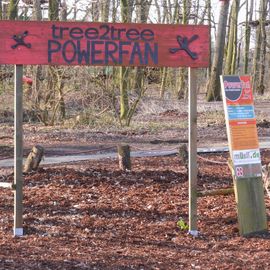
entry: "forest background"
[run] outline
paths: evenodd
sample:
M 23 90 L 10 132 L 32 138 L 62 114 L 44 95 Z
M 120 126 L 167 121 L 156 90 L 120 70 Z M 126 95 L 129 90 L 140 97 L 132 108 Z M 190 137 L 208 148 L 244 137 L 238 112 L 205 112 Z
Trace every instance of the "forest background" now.
M 221 100 L 219 76 L 223 74 L 252 75 L 253 91 L 258 98 L 267 98 L 269 94 L 269 73 L 270 57 L 269 52 L 270 46 L 269 35 L 270 15 L 269 11 L 270 5 L 270 0 L 228 0 L 222 1 L 212 0 L 108 0 L 104 1 L 64 0 L 16 0 L 4 1 L 0 0 L 0 18 L 4 20 L 39 20 L 100 22 L 149 23 L 176 24 L 203 24 L 211 26 L 211 56 L 209 69 L 198 69 L 199 84 L 197 92 L 208 102 Z M 59 124 L 74 127 L 85 125 L 92 127 L 102 126 L 127 127 L 131 125 L 133 117 L 140 109 L 148 107 L 147 101 L 155 99 L 160 100 L 170 100 L 174 102 L 186 100 L 188 91 L 187 78 L 187 68 L 119 67 L 94 67 L 30 66 L 24 68 L 25 81 L 24 98 L 25 120 L 32 122 L 40 122 L 47 126 Z M 5 117 L 12 108 L 13 67 L 2 65 L 0 71 L 0 96 L 4 97 L 5 102 L 1 102 L 1 110 Z

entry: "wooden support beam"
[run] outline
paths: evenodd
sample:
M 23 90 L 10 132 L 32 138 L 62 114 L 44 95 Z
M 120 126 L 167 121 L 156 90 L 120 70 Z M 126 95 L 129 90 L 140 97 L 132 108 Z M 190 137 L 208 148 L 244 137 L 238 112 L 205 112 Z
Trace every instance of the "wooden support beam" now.
M 266 208 L 264 200 L 264 192 L 261 177 L 253 178 L 236 179 L 234 176 L 235 194 L 237 206 L 238 217 L 239 229 L 240 235 L 244 236 L 258 233 L 267 232 L 268 228 L 266 213 Z
M 189 233 L 194 236 L 198 236 L 197 219 L 197 176 L 198 172 L 197 165 L 197 85 L 196 70 L 189 67 L 189 152 L 189 210 Z
M 23 213 L 23 206 L 22 202 L 23 198 L 23 193 L 22 189 L 23 185 L 23 173 L 22 175 L 23 167 L 23 124 L 22 126 L 23 120 L 23 89 L 22 85 L 23 81 L 22 82 L 23 76 L 23 65 L 15 65 L 15 75 L 14 98 L 15 111 L 14 128 L 15 132 L 14 137 L 14 146 L 15 144 L 14 153 L 14 183 L 15 187 L 14 198 L 14 236 L 19 236 L 23 235 L 23 221 L 22 217 Z
M 208 190 L 202 191 L 198 191 L 197 194 L 198 197 L 216 196 L 221 195 L 229 195 L 234 193 L 234 188 L 227 188 L 225 189 Z

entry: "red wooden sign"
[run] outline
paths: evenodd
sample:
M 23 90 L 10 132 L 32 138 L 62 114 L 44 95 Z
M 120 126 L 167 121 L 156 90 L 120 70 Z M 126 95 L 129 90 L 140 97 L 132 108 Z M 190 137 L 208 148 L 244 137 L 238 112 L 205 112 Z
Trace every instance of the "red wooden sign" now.
M 51 65 L 89 65 L 102 66 L 106 65 L 133 66 L 157 66 L 180 67 L 208 67 L 209 63 L 209 30 L 208 26 L 200 25 L 178 25 L 144 24 L 125 24 L 69 22 L 7 21 L 0 21 L 0 64 L 21 64 L 26 65 L 30 64 Z

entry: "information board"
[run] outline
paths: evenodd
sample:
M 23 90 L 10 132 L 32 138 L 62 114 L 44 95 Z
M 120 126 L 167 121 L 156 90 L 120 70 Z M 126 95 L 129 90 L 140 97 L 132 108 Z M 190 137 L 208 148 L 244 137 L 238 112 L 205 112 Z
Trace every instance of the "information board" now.
M 236 178 L 240 178 L 261 177 L 261 159 L 260 154 L 254 107 L 253 95 L 251 85 L 251 76 L 221 76 L 221 81 L 223 98 L 226 120 L 228 138 L 230 151 L 235 173 Z
M 48 21 L 44 22 L 30 21 L 0 21 L 0 64 L 17 64 L 26 65 L 33 64 L 46 65 L 65 65 L 124 66 L 142 66 L 195 67 L 209 67 L 209 27 L 205 25 L 181 25 L 147 24 L 97 23 L 77 22 L 56 22 Z

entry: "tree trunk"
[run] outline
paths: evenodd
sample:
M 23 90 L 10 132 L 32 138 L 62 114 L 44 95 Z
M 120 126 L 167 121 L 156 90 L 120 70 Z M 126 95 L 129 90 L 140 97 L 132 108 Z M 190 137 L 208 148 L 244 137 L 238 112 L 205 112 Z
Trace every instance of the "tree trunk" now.
M 166 84 L 168 72 L 168 67 L 163 67 L 162 70 L 161 87 L 160 85 L 160 98 L 162 98 L 163 100 L 164 97 Z
M 242 42 L 240 41 L 238 45 L 237 54 L 237 59 L 236 64 L 237 62 L 236 70 L 237 68 L 239 74 L 240 71 L 241 58 L 241 54 L 242 50 L 241 52 L 242 45 Z
M 2 19 L 4 20 L 8 19 L 8 12 L 9 4 L 8 4 L 4 2 L 2 4 Z
M 60 13 L 60 17 L 61 21 L 67 21 L 68 14 L 68 10 L 66 0 L 63 0 L 62 3 L 61 11 Z
M 122 66 L 121 68 L 120 66 L 120 74 L 119 72 L 120 80 L 120 118 L 121 124 L 127 125 L 127 120 L 129 108 L 128 88 L 129 71 L 128 67 L 126 67 Z M 130 21 L 129 12 L 128 0 L 121 0 L 121 13 L 122 23 L 126 23 Z
M 117 8 L 117 1 L 116 0 L 112 0 L 112 22 L 116 22 Z
M 49 0 L 49 20 L 54 21 L 58 21 L 59 19 L 59 1 L 57 0 Z
M 244 74 L 248 74 L 249 61 L 249 57 L 250 51 L 249 53 L 250 47 L 251 29 L 251 27 L 249 23 L 252 21 L 253 17 L 253 12 L 254 0 L 250 0 L 250 7 L 248 7 L 248 5 L 249 1 L 247 0 L 246 3 L 246 13 L 245 32 L 245 43 L 244 62 Z
M 109 20 L 109 14 L 110 2 L 112 1 L 108 0 L 105 0 L 107 1 L 103 1 L 101 5 L 101 21 L 104 22 L 108 22 Z
M 130 23 L 132 21 L 132 17 L 134 9 L 135 4 L 135 0 L 127 0 L 127 12 Z
M 162 22 L 161 17 L 161 13 L 160 6 L 157 0 L 154 0 L 157 14 L 157 19 L 158 17 L 157 22 L 157 23 L 161 23 Z
M 92 2 L 92 18 L 93 22 L 98 22 L 99 20 L 99 12 L 100 14 L 99 3 L 97 2 Z
M 0 0 L 0 20 L 3 20 L 3 11 L 2 4 L 2 0 Z
M 165 23 L 169 23 L 168 10 L 167 2 L 166 0 L 162 0 L 163 14 L 162 22 L 163 24 Z
M 33 12 L 32 16 L 33 20 L 40 21 L 42 20 L 42 16 L 41 5 L 40 0 L 33 0 Z
M 17 6 L 19 1 L 14 0 L 10 0 L 8 11 L 8 19 L 11 20 L 16 20 L 18 15 L 18 11 Z
M 137 19 L 138 23 L 147 23 L 147 20 L 149 11 L 149 7 L 152 1 L 142 0 L 137 0 L 136 6 L 137 8 Z M 141 91 L 143 91 L 143 89 L 145 81 L 144 74 L 145 68 L 141 67 L 137 67 L 135 68 L 135 72 L 134 89 L 135 93 L 140 94 Z
M 49 73 L 51 77 L 50 79 L 51 89 L 48 90 L 53 92 L 51 97 L 54 96 L 54 97 L 58 96 L 58 99 L 51 99 L 51 100 L 53 104 L 53 112 L 50 121 L 50 125 L 54 125 L 57 110 L 59 114 L 59 117 L 61 120 L 65 118 L 65 105 L 63 91 L 64 84 L 63 82 L 63 78 L 62 78 L 64 73 L 60 67 L 53 66 L 49 66 Z M 49 19 L 52 20 L 58 21 L 59 19 L 59 1 L 57 0 L 49 0 Z
M 38 108 L 40 107 L 40 80 L 42 72 L 42 66 L 40 65 L 35 65 L 37 66 L 33 66 L 33 80 L 31 98 L 32 104 L 34 111 Z M 40 21 L 42 20 L 42 16 L 41 5 L 40 0 L 34 0 L 33 3 L 33 10 L 32 19 L 35 21 Z
M 224 50 L 225 43 L 226 29 L 228 14 L 229 4 L 229 0 L 220 2 L 221 7 L 220 10 L 218 27 L 218 31 L 215 44 L 214 54 L 211 72 L 207 87 L 207 101 L 221 100 L 220 82 L 220 78 L 219 77 L 222 73 L 223 62 Z
M 260 59 L 261 51 L 261 38 L 262 40 L 261 34 L 261 30 L 259 25 L 256 30 L 256 42 L 253 59 L 252 77 L 252 87 L 254 90 L 254 92 L 256 92 L 258 83 L 258 63 Z
M 187 76 L 187 69 L 181 67 L 179 70 L 179 81 L 177 95 L 178 99 L 186 98 L 188 89 L 187 86 L 187 80 L 186 82 Z M 182 17 L 182 24 L 186 25 L 187 23 L 188 25 L 188 0 L 183 0 Z
M 265 68 L 266 62 L 266 44 L 267 42 L 266 37 L 267 39 L 266 32 L 266 27 L 267 7 L 267 0 L 261 0 L 260 5 L 260 24 L 259 26 L 261 34 L 261 45 L 260 52 L 261 50 L 260 56 L 259 67 L 259 71 L 257 87 L 255 90 L 258 94 L 263 95 L 265 90 L 264 80 L 265 76 L 265 72 L 266 66 Z
M 208 78 L 208 80 L 211 72 L 212 60 L 211 54 L 212 50 L 212 41 L 211 36 L 210 34 L 210 38 L 209 51 L 210 51 L 209 56 L 209 66 L 207 72 Z M 207 0 L 207 16 L 209 29 L 211 29 L 211 0 Z
M 226 75 L 230 75 L 235 73 L 236 60 L 237 50 L 237 25 L 238 21 L 239 5 L 239 0 L 234 0 L 232 7 L 232 9 L 230 15 L 230 22 L 228 42 L 226 60 L 224 72 Z
M 64 87 L 64 83 L 63 79 L 61 75 L 63 75 L 62 73 L 59 77 L 58 75 L 58 87 L 57 87 L 59 98 L 59 107 L 60 119 L 65 119 L 66 115 L 66 109 L 64 97 L 64 93 L 63 89 Z
M 129 71 L 127 67 L 120 67 L 120 74 L 119 72 L 120 80 L 120 118 L 121 124 L 127 125 L 126 124 L 129 108 L 129 104 L 128 89 L 128 75 Z

